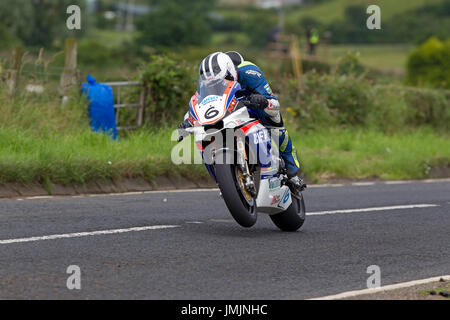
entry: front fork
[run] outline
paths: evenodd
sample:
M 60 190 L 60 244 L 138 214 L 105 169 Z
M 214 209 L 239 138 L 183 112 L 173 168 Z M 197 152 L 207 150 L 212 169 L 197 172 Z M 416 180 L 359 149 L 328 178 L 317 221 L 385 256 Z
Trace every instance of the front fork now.
M 255 198 L 257 197 L 256 187 L 248 165 L 248 159 L 247 154 L 245 148 L 245 140 L 241 137 L 236 137 L 237 155 L 237 164 L 243 175 L 243 183 L 246 190 Z

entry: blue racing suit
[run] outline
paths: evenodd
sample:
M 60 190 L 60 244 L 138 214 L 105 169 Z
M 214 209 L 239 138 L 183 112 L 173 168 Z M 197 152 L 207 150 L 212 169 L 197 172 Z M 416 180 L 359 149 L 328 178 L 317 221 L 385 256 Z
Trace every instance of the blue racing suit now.
M 270 87 L 270 86 L 262 72 L 256 65 L 247 61 L 245 61 L 237 67 L 238 77 L 238 81 L 242 88 L 243 89 L 251 93 L 257 93 L 265 96 L 268 100 L 269 104 L 267 108 L 263 110 L 259 109 L 249 109 L 249 112 L 258 119 L 265 126 L 271 129 L 277 128 L 280 130 L 279 141 L 279 148 L 281 156 L 285 162 L 289 177 L 295 176 L 299 170 L 300 165 L 296 155 L 296 152 L 288 132 L 284 127 L 283 121 L 280 112 L 280 105 L 278 100 L 274 95 Z

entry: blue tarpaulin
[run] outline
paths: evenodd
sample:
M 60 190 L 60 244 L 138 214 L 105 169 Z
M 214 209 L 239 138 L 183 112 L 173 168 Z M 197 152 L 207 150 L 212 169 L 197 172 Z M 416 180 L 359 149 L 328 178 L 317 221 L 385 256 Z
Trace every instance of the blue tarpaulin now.
M 89 103 L 90 126 L 94 132 L 102 132 L 110 136 L 115 140 L 117 140 L 117 128 L 114 109 L 114 101 L 112 88 L 106 84 L 97 83 L 96 79 L 89 75 L 87 77 L 87 83 L 82 83 L 82 92 L 88 97 Z

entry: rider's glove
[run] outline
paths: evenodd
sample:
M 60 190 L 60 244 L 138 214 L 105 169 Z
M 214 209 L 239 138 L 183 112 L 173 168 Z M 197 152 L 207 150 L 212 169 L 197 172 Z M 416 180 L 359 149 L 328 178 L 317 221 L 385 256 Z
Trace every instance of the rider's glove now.
M 179 135 L 178 142 L 180 142 L 186 136 L 190 134 L 184 129 L 191 127 L 192 127 L 192 123 L 188 120 L 190 119 L 187 119 L 181 123 L 178 127 L 178 131 Z
M 245 105 L 251 108 L 260 109 L 264 109 L 268 107 L 268 102 L 267 98 L 262 95 L 258 94 L 252 94 L 245 100 L 244 101 L 244 105 Z

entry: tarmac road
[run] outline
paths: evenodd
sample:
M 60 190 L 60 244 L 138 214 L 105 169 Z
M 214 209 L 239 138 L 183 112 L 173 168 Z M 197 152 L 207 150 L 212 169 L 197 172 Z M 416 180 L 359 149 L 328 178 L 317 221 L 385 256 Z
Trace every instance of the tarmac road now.
M 382 285 L 450 274 L 450 180 L 436 182 L 384 183 L 309 188 L 304 194 L 308 213 L 306 222 L 300 231 L 293 233 L 284 233 L 278 230 L 266 215 L 260 213 L 258 223 L 252 228 L 246 230 L 233 221 L 217 191 L 169 192 L 83 197 L 64 197 L 0 201 L 0 299 L 300 299 L 320 297 L 347 291 L 366 288 L 368 266 L 375 265 L 380 267 Z M 78 265 L 81 271 L 81 290 L 69 290 L 66 285 L 69 275 L 66 269 L 71 265 Z

